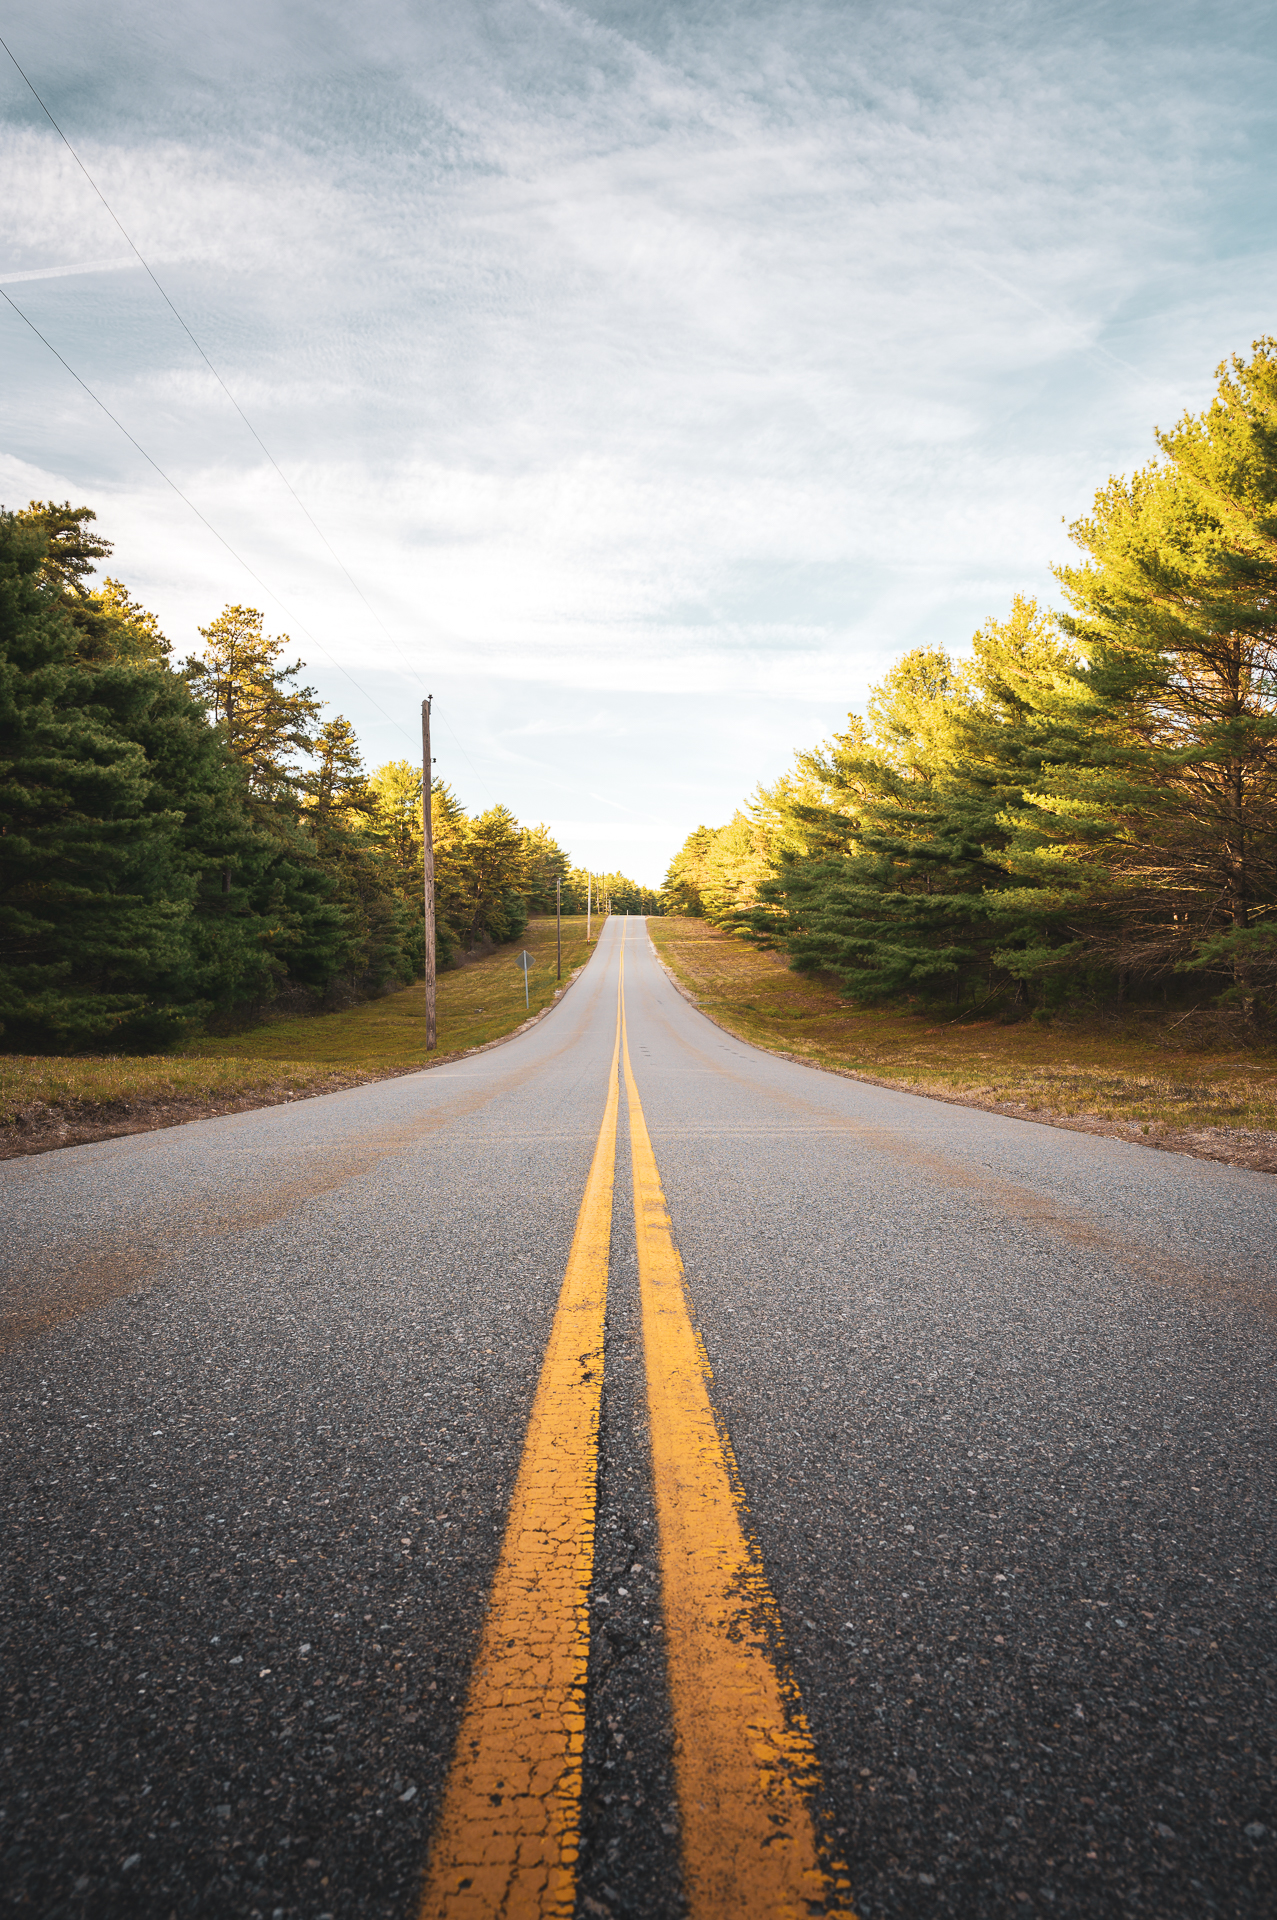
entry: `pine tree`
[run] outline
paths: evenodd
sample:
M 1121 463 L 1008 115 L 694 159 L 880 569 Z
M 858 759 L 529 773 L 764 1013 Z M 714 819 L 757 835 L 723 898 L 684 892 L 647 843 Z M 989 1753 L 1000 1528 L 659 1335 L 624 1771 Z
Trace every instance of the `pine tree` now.
M 398 875 L 377 831 L 377 798 L 364 768 L 354 728 L 343 715 L 325 722 L 313 744 L 314 766 L 301 781 L 306 797 L 304 818 L 324 870 L 336 880 L 335 901 L 345 909 L 347 934 L 352 942 L 346 965 L 350 986 L 357 991 L 379 993 L 394 979 L 405 985 L 422 971 L 424 920 L 420 899 L 410 903 L 397 888 Z
M 364 917 L 336 868 L 327 863 L 304 814 L 308 780 L 302 762 L 313 754 L 321 705 L 313 688 L 297 685 L 303 663 L 282 664 L 288 638 L 267 636 L 260 610 L 230 604 L 202 633 L 206 653 L 188 658 L 184 670 L 190 688 L 212 719 L 229 758 L 241 769 L 251 817 L 273 843 L 267 868 L 253 884 L 243 906 L 269 919 L 274 929 L 268 946 L 292 982 L 321 995 L 339 978 L 359 977 L 359 955 L 369 932 Z M 223 887 L 233 888 L 233 875 L 223 873 Z
M 322 708 L 313 688 L 294 685 L 303 669 L 300 659 L 287 667 L 280 661 L 289 643 L 286 636 L 271 638 L 264 631 L 264 617 L 257 609 L 229 604 L 209 627 L 199 629 L 206 653 L 188 658 L 185 671 L 193 689 L 220 730 L 228 751 L 245 769 L 251 796 L 259 802 L 292 804 L 301 785 L 297 755 L 309 756 L 314 742 L 313 730 Z
M 672 861 L 662 884 L 661 897 L 665 913 L 702 917 L 705 910 L 703 897 L 704 867 L 705 858 L 719 830 L 702 824 L 689 835 Z
M 524 889 L 527 884 L 526 854 L 518 822 L 508 808 L 498 803 L 470 821 L 459 848 L 461 910 L 464 916 L 463 939 L 468 951 L 485 934 L 499 945 L 518 938 L 527 926 L 528 913 Z
M 847 796 L 847 811 L 813 810 L 812 826 L 834 839 L 844 835 L 845 852 L 784 859 L 775 886 L 763 890 L 764 904 L 784 903 L 786 945 L 798 969 L 829 969 L 857 998 L 874 999 L 905 993 L 960 996 L 964 981 L 978 963 L 984 916 L 983 890 L 994 874 L 982 844 L 989 823 L 964 780 L 951 770 L 953 721 L 969 695 L 947 655 L 935 648 L 908 653 L 870 695 L 871 738 L 858 727 L 825 764 L 826 778 Z
M 542 823 L 536 827 L 522 829 L 525 896 L 530 913 L 554 913 L 556 905 L 556 884 L 563 885 L 565 909 L 570 910 L 571 901 L 568 857 L 554 839 L 549 827 Z
M 77 657 L 77 627 L 62 603 L 63 591 L 46 572 L 47 536 L 40 526 L 0 513 L 0 948 L 0 1012 L 7 1044 L 67 1047 L 102 1041 L 119 1032 L 128 1020 L 149 1014 L 160 1026 L 182 1027 L 183 1008 L 155 1006 L 147 989 L 158 978 L 181 969 L 192 883 L 180 857 L 180 814 L 147 805 L 153 786 L 145 752 L 135 739 L 162 686 L 155 671 L 125 663 L 86 664 Z
M 33 500 L 27 509 L 14 516 L 18 525 L 30 528 L 44 545 L 38 574 L 77 629 L 76 650 L 80 660 L 163 664 L 172 651 L 154 616 L 132 600 L 120 581 L 107 577 L 99 589 L 88 584 L 98 561 L 111 556 L 113 544 L 89 528 L 97 515 L 89 508 Z
M 1039 953 L 1060 948 L 1059 902 L 1046 888 L 1047 873 L 1026 863 L 1044 851 L 1044 820 L 1025 798 L 1026 783 L 1039 785 L 1043 766 L 1078 749 L 1060 732 L 1068 703 L 1059 686 L 1076 686 L 1076 662 L 1036 604 L 1018 597 L 1007 622 L 990 621 L 973 639 L 971 660 L 958 667 L 940 649 L 918 650 L 904 657 L 871 694 L 868 710 L 873 732 L 857 721 L 822 756 L 800 756 L 800 766 L 819 797 L 793 801 L 776 879 L 761 887 L 754 928 L 782 936 L 797 967 L 829 969 L 859 999 L 910 995 L 960 1004 L 974 993 L 990 998 L 1011 970 L 1031 971 Z M 1007 849 L 1018 834 L 1021 871 L 1011 871 Z M 1022 949 L 1032 949 L 1033 961 L 1022 967 Z
M 269 1003 L 288 971 L 286 955 L 298 930 L 296 890 L 281 881 L 279 838 L 262 830 L 249 813 L 244 772 L 229 756 L 183 677 L 167 670 L 155 672 L 156 696 L 128 727 L 129 736 L 145 753 L 149 784 L 145 808 L 177 819 L 175 857 L 182 872 L 180 891 L 171 879 L 172 896 L 187 901 L 181 953 L 154 982 L 155 994 L 182 1009 L 185 1023 L 210 1015 L 228 1016 Z M 152 1013 L 136 1014 L 121 1037 L 131 1043 L 164 1043 L 167 1031 Z
M 338 715 L 324 723 L 310 748 L 315 764 L 300 780 L 311 824 L 329 829 L 359 830 L 375 815 L 376 804 L 364 766 L 354 727 L 345 716 Z
M 87 596 L 87 579 L 95 572 L 98 561 L 109 556 L 113 550 L 111 543 L 90 530 L 96 520 L 96 513 L 87 506 L 73 507 L 69 501 L 62 503 L 31 501 L 27 509 L 14 516 L 17 523 L 32 529 L 40 538 L 39 578 L 63 600 Z
M 413 947 L 418 972 L 422 971 L 424 957 L 422 779 L 420 766 L 404 760 L 385 763 L 370 776 L 369 789 L 374 805 L 372 826 L 387 861 L 397 895 L 408 906 L 414 922 Z M 464 885 L 462 852 L 467 830 L 466 813 L 449 786 L 436 776 L 432 784 L 432 828 L 435 868 L 436 929 L 436 965 L 441 971 L 452 965 L 468 916 Z
M 1050 784 L 1055 805 L 1107 823 L 1090 864 L 1122 906 L 1120 929 L 1102 928 L 1089 942 L 1135 970 L 1164 971 L 1178 965 L 1232 966 L 1235 996 L 1247 1000 L 1256 985 L 1277 979 L 1277 343 L 1263 338 L 1248 363 L 1236 357 L 1219 368 L 1219 388 L 1211 407 L 1157 436 L 1162 457 L 1127 481 L 1114 479 L 1097 495 L 1093 514 L 1071 530 L 1087 562 L 1058 570 L 1071 610 L 1060 623 L 1082 651 L 1095 715 L 1096 763 Z
M 699 858 L 698 890 L 704 916 L 716 925 L 734 928 L 749 922 L 761 882 L 770 877 L 774 867 L 772 837 L 765 823 L 739 809 L 728 823 L 714 834 Z
M 465 853 L 469 821 L 462 804 L 449 785 L 436 776 L 431 785 L 431 815 L 435 878 L 437 953 L 437 966 L 452 965 L 457 950 L 464 945 L 471 908 L 467 891 Z M 420 842 L 415 883 L 421 898 Z
M 386 762 L 369 777 L 368 787 L 373 804 L 372 820 L 394 874 L 396 886 L 405 897 L 422 897 L 423 875 L 422 771 L 419 766 L 405 760 Z
M 368 778 L 352 725 L 340 714 L 319 726 L 320 703 L 255 609 L 230 605 L 202 634 L 207 649 L 175 673 L 160 625 L 115 577 L 94 585 L 94 566 L 111 554 L 90 509 L 35 501 L 22 515 L 0 515 L 0 976 L 4 1043 L 53 1047 L 169 1045 L 204 1020 L 235 1023 L 258 1015 L 284 990 L 317 1005 L 410 979 L 423 968 L 421 775 L 409 762 L 390 763 Z M 471 821 L 447 785 L 432 783 L 439 965 L 449 964 L 455 939 L 511 941 L 523 934 L 530 899 L 544 910 L 573 871 L 547 828 L 525 829 L 500 805 Z M 653 896 L 616 875 L 611 882 L 636 912 Z

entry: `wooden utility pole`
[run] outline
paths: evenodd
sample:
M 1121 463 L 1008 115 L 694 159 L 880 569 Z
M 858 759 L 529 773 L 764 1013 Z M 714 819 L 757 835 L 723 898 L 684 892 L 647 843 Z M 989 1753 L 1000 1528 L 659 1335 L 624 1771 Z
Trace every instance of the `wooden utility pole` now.
M 587 873 L 587 946 L 591 938 L 591 909 L 592 887 L 592 874 Z
M 561 893 L 562 885 L 561 878 L 556 881 L 556 937 L 557 959 L 557 977 L 560 981 L 562 977 L 561 924 Z
M 435 888 L 432 812 L 432 765 L 430 723 L 432 695 L 422 700 L 423 838 L 423 877 L 425 940 L 426 1051 L 436 1049 L 436 955 Z

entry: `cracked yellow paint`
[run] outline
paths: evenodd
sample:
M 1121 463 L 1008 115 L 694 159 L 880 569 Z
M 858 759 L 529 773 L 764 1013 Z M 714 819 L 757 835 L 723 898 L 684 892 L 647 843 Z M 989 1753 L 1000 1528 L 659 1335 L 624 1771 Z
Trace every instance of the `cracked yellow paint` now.
M 818 1843 L 810 1806 L 820 1784 L 818 1761 L 795 1683 L 776 1661 L 780 1619 L 752 1535 L 730 1443 L 716 1420 L 709 1396 L 710 1367 L 693 1325 L 666 1203 L 630 1062 L 622 1001 L 622 1053 L 628 1105 L 644 1341 L 668 1670 L 674 1725 L 676 1774 L 682 1826 L 684 1880 L 692 1920 L 727 1920 L 728 1915 L 805 1920 L 814 1914 L 850 1916 L 847 1868 L 826 1855 Z
M 579 1831 L 588 1639 L 588 1596 L 593 1566 L 599 1421 L 618 1106 L 622 953 L 617 1026 L 606 1105 L 535 1398 L 499 1562 L 425 1878 L 418 1920 L 570 1919 L 574 1907 Z

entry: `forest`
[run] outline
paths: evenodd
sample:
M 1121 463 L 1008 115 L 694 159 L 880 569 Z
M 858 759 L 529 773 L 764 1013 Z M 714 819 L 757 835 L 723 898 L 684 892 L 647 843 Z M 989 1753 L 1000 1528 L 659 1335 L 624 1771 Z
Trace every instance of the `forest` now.
M 1056 1010 L 1138 1001 L 1227 1007 L 1257 1031 L 1277 1016 L 1277 341 L 1266 337 L 1220 367 L 1211 406 L 1154 435 L 1157 452 L 1142 470 L 1102 486 L 1090 514 L 1069 528 L 1077 556 L 1054 569 L 1062 604 L 1054 610 L 1017 595 L 1006 618 L 989 618 L 962 654 L 938 646 L 914 648 L 897 661 L 841 734 L 805 752 L 720 828 L 697 827 L 672 862 L 661 893 L 667 912 L 700 915 L 745 939 L 780 949 L 795 969 L 830 973 L 855 1003 L 898 1001 L 1050 1019 Z
M 230 604 L 200 632 L 203 647 L 179 664 L 156 619 L 114 577 L 94 578 L 112 551 L 90 507 L 38 502 L 0 514 L 0 1048 L 12 1052 L 169 1049 L 197 1030 L 229 1031 L 276 1011 L 331 1010 L 412 982 L 424 972 L 422 774 L 406 759 L 366 769 L 352 724 L 340 714 L 327 718 L 285 636 L 271 636 L 258 609 Z M 470 815 L 447 782 L 435 779 L 430 800 L 436 868 L 437 962 L 444 969 L 477 950 L 520 939 L 531 914 L 553 912 L 559 881 L 566 912 L 585 911 L 587 880 L 543 825 L 523 826 L 503 804 Z M 653 893 L 615 873 L 594 876 L 594 886 L 617 911 L 658 911 Z

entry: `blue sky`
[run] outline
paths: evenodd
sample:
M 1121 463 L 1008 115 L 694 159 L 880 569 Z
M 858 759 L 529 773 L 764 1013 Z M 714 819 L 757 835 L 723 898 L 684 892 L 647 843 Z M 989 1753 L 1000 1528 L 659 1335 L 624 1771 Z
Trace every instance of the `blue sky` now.
M 552 825 L 576 859 L 655 881 L 692 825 L 722 822 L 755 784 L 839 723 L 901 650 L 924 642 L 957 649 L 1018 590 L 1052 595 L 1051 566 L 1070 552 L 1065 529 L 1108 475 L 1149 458 L 1152 428 L 1207 403 L 1217 362 L 1277 327 L 1274 308 L 1277 34 L 1267 5 L 673 5 L 486 0 L 456 5 L 40 5 L 10 0 L 3 35 L 363 593 L 355 593 L 216 385 L 12 68 L 0 57 L 5 193 L 0 199 L 0 284 L 277 596 L 240 569 L 7 307 L 0 310 L 5 402 L 0 501 L 53 496 L 91 503 L 117 548 L 112 567 L 159 616 L 180 655 L 228 599 L 256 604 L 294 641 L 323 695 L 356 723 L 370 763 L 413 753 L 421 692 L 435 693 L 438 768 L 471 808 L 499 800 Z

